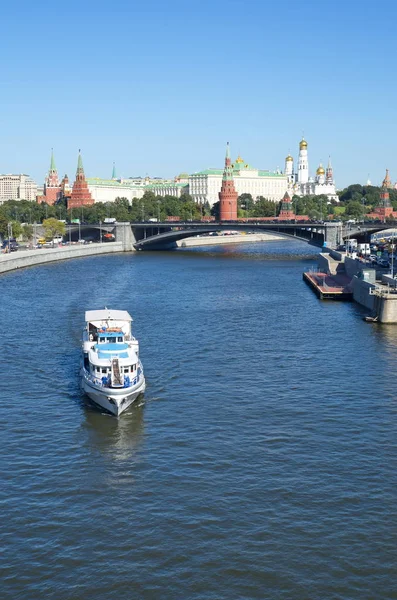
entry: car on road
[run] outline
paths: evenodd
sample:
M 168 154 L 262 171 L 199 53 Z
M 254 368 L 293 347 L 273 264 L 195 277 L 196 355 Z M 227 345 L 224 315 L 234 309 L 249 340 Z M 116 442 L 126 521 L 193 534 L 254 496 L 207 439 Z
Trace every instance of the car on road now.
M 11 238 L 8 240 L 9 239 L 4 240 L 1 247 L 4 253 L 5 252 L 9 252 L 7 251 L 13 252 L 18 250 L 19 246 L 15 238 Z

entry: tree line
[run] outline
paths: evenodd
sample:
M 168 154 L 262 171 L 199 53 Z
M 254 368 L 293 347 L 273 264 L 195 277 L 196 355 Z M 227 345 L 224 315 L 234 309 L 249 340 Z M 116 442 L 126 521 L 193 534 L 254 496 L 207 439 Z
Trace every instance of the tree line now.
M 97 223 L 107 218 L 114 218 L 119 221 L 147 221 L 153 218 L 163 220 L 171 216 L 176 216 L 185 221 L 199 219 L 205 216 L 219 217 L 219 201 L 211 207 L 208 203 L 198 205 L 188 193 L 178 198 L 170 195 L 158 197 L 153 191 L 146 191 L 141 199 L 133 198 L 130 203 L 127 198 L 120 197 L 113 202 L 99 202 L 90 207 L 68 209 L 65 201 L 61 201 L 54 205 L 23 200 L 12 200 L 4 202 L 0 207 L 0 234 L 4 239 L 8 234 L 8 224 L 11 223 L 14 238 L 22 235 L 28 239 L 34 223 L 42 224 L 44 220 L 51 218 L 67 222 L 77 219 L 84 223 Z M 325 195 L 315 196 L 291 197 L 294 214 L 307 216 L 314 219 L 326 219 L 330 215 L 343 220 L 354 218 L 360 219 L 379 205 L 381 188 L 374 186 L 364 186 L 354 183 L 338 193 L 340 202 L 333 201 L 330 203 Z M 261 196 L 255 200 L 250 193 L 240 194 L 238 201 L 238 216 L 242 218 L 247 217 L 278 217 L 282 202 L 275 202 Z M 392 207 L 397 211 L 397 190 L 390 188 L 389 193 Z

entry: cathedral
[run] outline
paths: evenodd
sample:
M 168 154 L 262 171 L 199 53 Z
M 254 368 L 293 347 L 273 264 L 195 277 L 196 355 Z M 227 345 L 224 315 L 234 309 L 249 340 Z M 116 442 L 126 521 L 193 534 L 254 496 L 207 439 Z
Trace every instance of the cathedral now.
M 326 170 L 321 163 L 317 169 L 315 178 L 309 177 L 308 146 L 306 139 L 302 138 L 299 147 L 299 153 L 297 171 L 294 170 L 294 158 L 289 154 L 285 160 L 285 174 L 288 178 L 288 190 L 291 195 L 303 196 L 308 195 L 326 195 L 329 201 L 334 200 L 338 201 L 339 199 L 337 195 L 333 175 L 333 171 L 330 158 Z

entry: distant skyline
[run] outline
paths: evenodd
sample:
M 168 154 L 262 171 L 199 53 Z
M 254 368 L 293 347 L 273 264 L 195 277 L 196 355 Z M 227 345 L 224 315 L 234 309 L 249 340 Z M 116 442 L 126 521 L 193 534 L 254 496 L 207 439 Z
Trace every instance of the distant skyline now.
M 310 173 L 313 177 L 320 160 L 325 165 L 331 156 L 337 188 L 367 181 L 368 173 L 373 184 L 379 186 L 388 167 L 393 183 L 397 180 L 397 155 L 396 82 L 394 78 L 394 43 L 397 6 L 390 0 L 373 3 L 337 0 L 324 5 L 286 0 L 278 5 L 257 0 L 202 1 L 194 5 L 178 0 L 136 2 L 91 0 L 80 3 L 74 0 L 49 11 L 48 6 L 24 1 L 3 7 L 0 49 L 4 59 L 0 81 L 1 114 L 0 173 L 28 173 L 41 185 L 49 166 L 52 147 L 59 173 L 73 180 L 80 147 L 87 177 L 110 177 L 114 161 L 118 175 L 172 177 L 182 172 L 194 173 L 208 167 L 222 167 L 226 142 L 230 142 L 233 159 L 240 153 L 247 162 L 260 169 L 284 169 L 284 160 L 289 151 L 296 160 L 302 132 L 308 142 Z

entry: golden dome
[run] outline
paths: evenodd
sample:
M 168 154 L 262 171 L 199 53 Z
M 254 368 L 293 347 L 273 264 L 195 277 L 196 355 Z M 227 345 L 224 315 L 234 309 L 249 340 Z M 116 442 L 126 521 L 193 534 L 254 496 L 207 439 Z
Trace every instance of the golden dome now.
M 323 168 L 322 164 L 320 164 L 316 172 L 317 175 L 324 175 L 325 173 L 325 169 Z
M 308 145 L 306 140 L 303 137 L 299 145 L 300 149 L 306 149 Z
M 239 155 L 236 160 L 235 163 L 238 164 L 243 164 L 244 162 L 244 160 L 242 159 L 240 155 Z
M 293 162 L 293 157 L 289 154 L 286 158 L 285 160 L 289 162 Z

